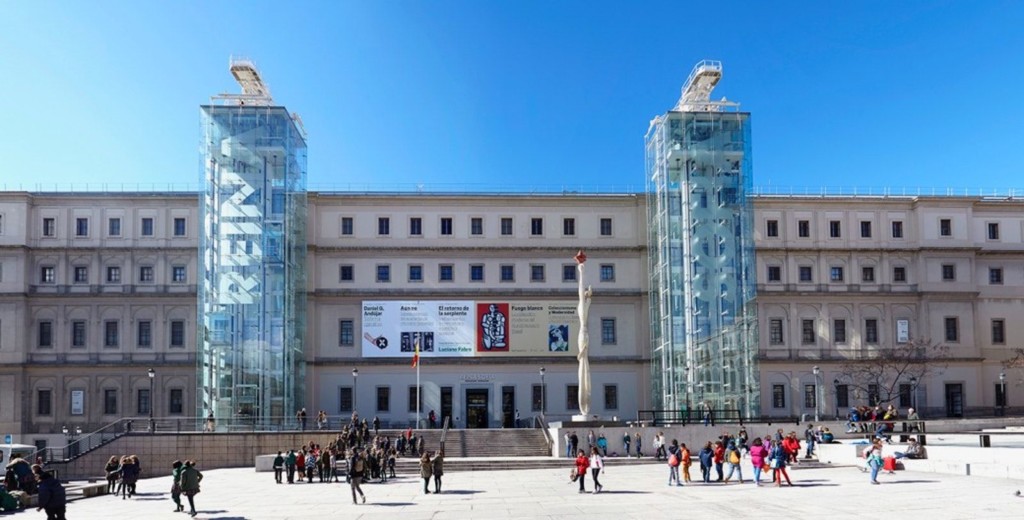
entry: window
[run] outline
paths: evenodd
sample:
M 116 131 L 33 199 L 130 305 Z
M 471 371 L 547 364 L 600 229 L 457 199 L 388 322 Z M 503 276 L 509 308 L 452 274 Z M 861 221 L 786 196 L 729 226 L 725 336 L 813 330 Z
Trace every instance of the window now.
M 148 283 L 153 282 L 154 276 L 153 266 L 140 266 L 139 275 L 139 282 Z
M 565 282 L 576 281 L 577 269 L 575 265 L 569 264 L 564 264 L 562 267 L 562 281 Z
M 578 393 L 579 389 L 578 386 L 579 385 L 571 384 L 566 386 L 566 410 L 579 410 Z
M 807 220 L 799 220 L 798 223 L 798 236 L 801 238 L 810 238 L 810 222 Z
M 951 219 L 940 219 L 940 236 L 948 237 L 952 236 L 952 232 Z
M 186 236 L 186 219 L 182 217 L 178 217 L 173 219 L 173 235 L 176 237 L 182 237 Z
M 39 321 L 38 340 L 38 347 L 53 347 L 53 321 Z
M 873 406 L 879 404 L 881 400 L 880 399 L 879 384 L 868 384 L 868 399 L 869 403 Z
M 390 265 L 386 264 L 380 264 L 376 266 L 376 281 L 379 283 L 390 283 Z
M 387 217 L 378 217 L 378 227 L 377 234 L 380 235 L 385 236 L 390 234 L 390 219 Z
M 614 264 L 600 264 L 600 281 L 605 282 L 615 282 L 615 268 Z
M 185 322 L 182 320 L 174 320 L 170 322 L 170 347 L 184 347 L 185 343 Z
M 600 218 L 600 236 L 612 236 L 613 232 L 612 219 L 610 218 Z
M 74 283 L 88 283 L 88 268 L 85 266 L 74 266 Z
M 954 264 L 944 264 L 941 266 L 942 274 L 942 280 L 947 281 L 954 281 L 956 277 L 955 266 Z
M 898 266 L 893 268 L 893 282 L 906 282 L 907 280 L 906 267 Z
M 815 319 L 803 319 L 801 325 L 801 334 L 802 344 L 807 345 L 812 345 L 816 343 Z
M 408 391 L 408 412 L 415 412 L 418 410 L 423 410 L 421 397 L 418 386 L 409 386 Z
M 944 324 L 945 340 L 949 342 L 958 342 L 959 340 L 958 318 L 954 317 L 945 317 Z
M 871 238 L 872 234 L 872 227 L 870 221 L 861 221 L 860 224 L 861 238 Z
M 390 386 L 378 386 L 376 389 L 376 412 L 390 412 Z
M 781 345 L 784 343 L 783 324 L 783 320 L 778 318 L 769 319 L 769 343 L 773 345 Z
M 833 338 L 835 343 L 841 344 L 846 343 L 847 339 L 846 328 L 846 319 L 835 319 L 833 323 Z
M 545 282 L 545 266 L 542 264 L 531 264 L 530 268 L 531 272 L 531 282 Z
M 440 235 L 453 235 L 453 219 L 450 217 L 444 217 L 440 219 Z
M 798 270 L 799 274 L 799 282 L 813 282 L 813 270 L 811 266 L 799 266 Z
M 878 319 L 865 319 L 865 337 L 864 341 L 868 344 L 876 344 L 879 342 L 878 331 Z
M 170 389 L 168 403 L 168 413 L 171 415 L 179 415 L 183 413 L 183 404 L 184 398 L 183 393 L 183 389 L 178 388 L 176 389 Z
M 836 393 L 837 407 L 841 409 L 849 408 L 849 389 L 848 385 L 841 384 L 836 386 Z
M 141 236 L 154 236 L 154 218 L 141 218 Z
M 513 282 L 515 278 L 514 273 L 514 265 L 505 264 L 500 266 L 500 280 L 503 282 Z
M 341 235 L 345 236 L 349 236 L 353 235 L 354 231 L 354 221 L 353 217 L 341 217 Z
M 543 236 L 543 218 L 531 218 L 531 236 Z
M 804 407 L 812 409 L 816 407 L 816 385 L 812 384 L 804 385 Z
M 108 218 L 108 235 L 114 237 L 121 236 L 121 218 Z
M 500 232 L 502 236 L 509 236 L 513 235 L 513 219 L 509 217 L 502 217 L 500 223 Z
M 604 410 L 618 410 L 617 385 L 611 384 L 612 385 L 606 384 L 604 387 Z
M 830 236 L 832 238 L 841 238 L 841 222 L 837 220 L 833 220 L 829 222 Z
M 452 264 L 440 264 L 439 267 L 439 281 L 446 282 L 450 282 L 454 280 L 454 269 Z
M 177 283 L 182 283 L 186 282 L 187 278 L 187 272 L 185 266 L 172 266 L 172 282 Z
M 987 235 L 989 240 L 999 240 L 999 223 L 987 223 Z
M 86 321 L 72 321 L 71 338 L 71 347 L 84 347 L 86 344 Z
M 862 282 L 875 282 L 875 268 L 870 266 L 862 268 Z
M 107 283 L 121 283 L 121 271 L 119 266 L 107 266 Z
M 350 319 L 339 320 L 339 346 L 346 347 L 354 346 L 354 321 Z
M 993 285 L 1003 285 L 1003 272 L 1002 268 L 989 268 L 989 283 Z
M 413 236 L 422 236 L 422 218 L 418 217 L 411 217 L 409 224 L 409 234 Z
M 778 237 L 779 235 L 778 220 L 767 220 L 766 225 L 766 237 Z
M 480 282 L 484 281 L 484 264 L 472 264 L 469 266 L 470 272 L 470 282 Z
M 119 343 L 119 322 L 112 320 L 104 322 L 104 346 L 109 347 L 117 347 Z
M 116 389 L 104 389 L 104 415 L 118 415 L 117 391 Z
M 616 339 L 617 335 L 616 328 L 616 320 L 613 318 L 601 318 L 601 336 L 602 344 L 609 345 L 616 344 Z
M 472 217 L 470 220 L 471 235 L 476 236 L 483 235 L 483 218 L 479 217 Z
M 844 279 L 844 271 L 843 267 L 839 266 L 833 266 L 830 270 L 830 280 L 833 282 L 842 282 Z
M 339 282 L 349 282 L 354 281 L 354 265 L 339 265 Z
M 563 218 L 563 236 L 575 236 L 575 218 Z
M 37 415 L 42 416 L 50 416 L 52 413 L 52 390 L 46 389 L 37 391 Z
M 152 346 L 152 322 L 148 320 L 137 321 L 137 346 L 142 347 L 148 347 Z
M 1005 382 L 996 382 L 995 385 L 995 406 L 999 407 L 1003 407 L 1007 406 L 1007 402 L 1005 388 Z
M 40 283 L 49 284 L 55 283 L 55 268 L 52 266 L 42 266 L 40 274 Z
M 785 386 L 780 384 L 772 385 L 772 404 L 773 408 L 778 409 L 782 409 L 786 408 L 785 390 Z
M 1005 344 L 1005 323 L 1004 319 L 991 319 L 991 340 L 992 344 Z
M 767 266 L 767 277 L 769 282 L 781 282 L 781 266 Z
M 423 282 L 423 269 L 422 265 L 408 265 L 408 282 Z
M 87 237 L 88 235 L 89 222 L 87 218 L 76 218 L 76 237 Z
M 148 388 L 146 389 L 137 389 L 137 415 L 143 416 L 144 415 L 149 415 L 151 407 L 150 392 Z
M 43 218 L 43 224 L 42 235 L 45 237 L 56 237 L 56 223 L 55 218 Z
M 903 238 L 903 221 L 891 221 L 891 232 L 892 238 L 897 238 L 895 239 Z
M 531 411 L 536 412 L 547 411 L 543 409 L 545 404 L 544 393 L 545 388 L 539 384 L 533 384 L 531 388 Z
M 339 387 L 339 413 L 351 413 L 353 410 L 353 388 L 350 386 Z

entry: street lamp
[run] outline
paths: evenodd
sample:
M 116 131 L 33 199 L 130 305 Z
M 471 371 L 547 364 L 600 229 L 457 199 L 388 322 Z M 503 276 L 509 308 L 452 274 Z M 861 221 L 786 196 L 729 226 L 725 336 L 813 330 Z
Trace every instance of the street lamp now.
M 1006 383 L 1006 376 L 1005 372 L 1000 372 L 999 377 L 1001 389 L 1002 398 L 1001 403 L 1001 415 L 1005 416 L 1007 404 Z
M 815 423 L 820 422 L 820 411 L 819 386 L 819 379 L 820 369 L 818 366 L 814 366 L 812 370 L 815 380 Z
M 357 384 L 359 372 L 358 368 L 353 368 L 351 373 L 353 378 L 353 398 L 352 409 L 354 415 L 357 409 L 358 386 Z
M 148 375 L 150 383 L 149 401 L 149 429 L 151 434 L 155 432 L 154 407 L 155 400 L 154 398 L 155 370 L 151 367 L 148 371 Z
M 546 389 L 545 382 L 545 377 L 546 369 L 540 366 L 539 373 L 541 381 L 541 416 L 543 417 L 546 410 L 545 403 L 546 405 L 545 398 Z

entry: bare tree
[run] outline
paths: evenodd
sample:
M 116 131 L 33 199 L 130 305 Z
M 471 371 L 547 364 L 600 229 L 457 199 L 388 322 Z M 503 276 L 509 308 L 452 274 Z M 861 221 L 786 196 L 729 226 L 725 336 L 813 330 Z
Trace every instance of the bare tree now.
M 922 339 L 887 347 L 881 347 L 873 350 L 862 356 L 845 361 L 840 367 L 840 371 L 837 379 L 840 384 L 846 384 L 858 394 L 867 396 L 871 405 L 891 402 L 900 398 L 900 384 L 911 384 L 911 392 L 916 391 L 916 385 L 921 383 L 927 375 L 947 367 L 950 354 L 948 346 L 931 343 L 930 339 Z

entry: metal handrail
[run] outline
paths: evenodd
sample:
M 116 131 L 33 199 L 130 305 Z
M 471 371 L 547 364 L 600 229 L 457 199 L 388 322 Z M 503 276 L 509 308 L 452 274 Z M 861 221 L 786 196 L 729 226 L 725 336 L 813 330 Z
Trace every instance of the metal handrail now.
M 440 439 L 440 450 L 444 452 L 446 439 L 450 424 L 451 416 L 445 416 L 443 421 L 441 434 Z
M 538 416 L 534 416 L 534 427 L 540 429 L 543 433 L 548 450 L 550 451 L 553 449 L 554 441 L 549 432 L 547 426 L 547 422 L 542 411 Z

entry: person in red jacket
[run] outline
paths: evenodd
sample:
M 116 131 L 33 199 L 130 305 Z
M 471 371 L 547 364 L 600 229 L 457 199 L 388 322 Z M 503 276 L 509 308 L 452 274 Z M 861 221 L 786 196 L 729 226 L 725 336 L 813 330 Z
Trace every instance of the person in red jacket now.
M 722 482 L 724 477 L 723 472 L 723 467 L 725 448 L 721 441 L 717 441 L 714 446 L 713 455 L 713 461 L 717 475 L 717 481 Z
M 583 450 L 578 450 L 577 457 L 574 462 L 576 470 L 576 478 L 579 482 L 579 493 L 586 493 L 585 486 L 585 478 L 590 466 L 590 461 Z
M 786 451 L 787 461 L 794 464 L 798 463 L 798 457 L 800 449 L 800 442 L 795 432 L 790 432 L 788 436 L 784 438 L 782 442 L 783 448 Z

